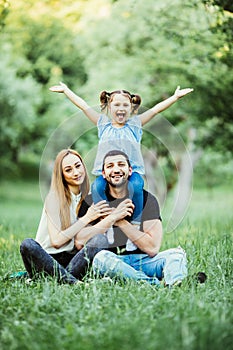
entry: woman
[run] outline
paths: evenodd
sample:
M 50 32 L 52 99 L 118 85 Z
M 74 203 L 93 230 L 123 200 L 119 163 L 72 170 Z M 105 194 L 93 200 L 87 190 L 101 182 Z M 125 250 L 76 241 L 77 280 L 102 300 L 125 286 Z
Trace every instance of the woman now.
M 102 234 L 98 234 L 88 240 L 88 236 L 82 240 L 83 245 L 75 243 L 80 230 L 96 219 L 108 215 L 111 210 L 105 200 L 89 207 L 84 200 L 89 191 L 89 181 L 86 169 L 81 157 L 76 151 L 69 149 L 64 149 L 58 153 L 55 161 L 52 178 L 51 188 L 46 198 L 41 219 L 36 236 L 36 240 L 28 238 L 23 241 L 20 247 L 20 251 L 25 267 L 31 279 L 34 276 L 38 273 L 43 273 L 57 278 L 58 282 L 73 284 L 77 283 L 79 279 L 83 278 L 96 253 L 108 246 L 106 237 Z

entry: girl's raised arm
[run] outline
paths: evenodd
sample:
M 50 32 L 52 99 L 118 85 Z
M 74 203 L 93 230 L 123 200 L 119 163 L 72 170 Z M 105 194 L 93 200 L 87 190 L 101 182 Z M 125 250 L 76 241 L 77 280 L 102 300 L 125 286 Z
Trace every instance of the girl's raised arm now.
M 173 104 L 180 98 L 188 94 L 194 90 L 191 88 L 180 89 L 180 86 L 178 86 L 175 91 L 174 95 L 173 95 L 165 100 L 157 104 L 153 107 L 141 114 L 139 116 L 141 120 L 142 126 L 148 122 L 156 115 L 164 110 L 168 108 Z
M 86 103 L 82 98 L 77 95 L 71 90 L 67 87 L 67 85 L 61 82 L 60 81 L 60 85 L 56 85 L 49 88 L 49 90 L 53 92 L 64 93 L 69 100 L 74 104 L 80 109 L 81 109 L 88 118 L 96 125 L 100 116 L 100 113 L 97 112 Z

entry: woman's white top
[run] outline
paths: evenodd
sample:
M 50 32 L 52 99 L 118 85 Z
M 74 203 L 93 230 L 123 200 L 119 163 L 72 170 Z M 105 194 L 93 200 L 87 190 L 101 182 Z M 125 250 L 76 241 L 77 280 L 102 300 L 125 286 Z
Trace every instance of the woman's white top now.
M 37 232 L 36 236 L 36 240 L 48 254 L 55 254 L 63 252 L 69 252 L 73 250 L 74 246 L 74 238 L 73 238 L 61 247 L 57 249 L 52 246 L 51 243 L 49 234 L 48 229 L 48 213 L 46 212 L 45 205 L 44 206 L 41 218 Z M 73 224 L 77 221 L 76 208 L 81 198 L 81 193 L 77 195 L 74 195 L 71 191 L 71 198 L 70 213 L 71 225 Z M 54 226 L 60 230 L 61 230 L 61 224 L 60 222 L 58 223 L 54 223 Z
M 106 153 L 112 150 L 120 150 L 127 154 L 131 164 L 133 171 L 137 172 L 142 175 L 146 174 L 145 173 L 143 158 L 141 152 L 141 147 L 142 129 L 141 120 L 139 116 L 134 116 L 129 118 L 123 127 L 119 128 L 113 127 L 111 120 L 105 115 L 101 115 L 99 119 L 97 124 L 99 141 L 96 158 L 92 172 L 94 175 L 98 176 L 102 174 L 102 169 L 103 159 Z

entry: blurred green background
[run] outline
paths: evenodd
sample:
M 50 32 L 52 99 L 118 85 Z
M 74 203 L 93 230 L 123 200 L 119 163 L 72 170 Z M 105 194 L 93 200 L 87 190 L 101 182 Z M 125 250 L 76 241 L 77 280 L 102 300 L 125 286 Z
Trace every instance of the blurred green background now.
M 18 178 L 38 180 L 41 157 L 53 134 L 53 143 L 49 147 L 50 155 L 46 154 L 47 165 L 48 169 L 42 169 L 45 173 L 49 172 L 49 158 L 53 159 L 56 152 L 65 146 L 74 146 L 84 157 L 96 146 L 97 140 L 96 130 L 63 95 L 50 92 L 49 87 L 62 81 L 98 109 L 99 91 L 123 88 L 142 95 L 143 108 L 148 108 L 173 94 L 177 85 L 194 88 L 194 92 L 178 102 L 163 113 L 163 117 L 169 120 L 183 138 L 191 157 L 194 170 L 194 186 L 210 188 L 224 184 L 231 184 L 233 166 L 232 153 L 233 127 L 232 123 L 233 109 L 232 99 L 233 93 L 233 55 L 232 51 L 233 13 L 232 1 L 222 0 L 149 0 L 145 1 L 135 0 L 77 0 L 46 0 L 42 1 L 26 0 L 0 0 L 0 113 L 1 179 Z M 169 151 L 152 133 L 144 132 L 142 144 L 145 150 L 146 171 L 153 177 L 157 165 L 162 163 L 168 191 L 177 183 L 177 172 L 181 171 L 177 165 L 182 164 L 182 153 L 178 154 L 175 166 L 169 157 Z M 157 162 L 150 159 L 148 149 L 156 156 Z M 74 125 L 71 121 L 73 115 L 77 117 Z M 147 129 L 153 128 L 156 117 Z M 54 132 L 59 128 L 59 135 L 54 137 Z M 90 160 L 90 165 L 94 155 L 94 150 Z M 71 128 L 67 128 L 70 119 Z

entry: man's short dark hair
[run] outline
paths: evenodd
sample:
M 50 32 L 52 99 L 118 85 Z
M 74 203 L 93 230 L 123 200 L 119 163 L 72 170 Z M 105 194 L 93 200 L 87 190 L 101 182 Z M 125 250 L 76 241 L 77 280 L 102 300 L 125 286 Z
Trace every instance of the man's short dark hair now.
M 108 152 L 107 152 L 104 157 L 103 160 L 102 170 L 104 170 L 104 166 L 106 158 L 109 157 L 113 156 L 122 155 L 125 159 L 127 162 L 130 168 L 131 166 L 128 156 L 127 155 L 127 154 L 122 151 L 118 150 L 112 150 Z

